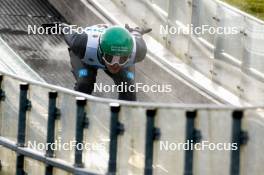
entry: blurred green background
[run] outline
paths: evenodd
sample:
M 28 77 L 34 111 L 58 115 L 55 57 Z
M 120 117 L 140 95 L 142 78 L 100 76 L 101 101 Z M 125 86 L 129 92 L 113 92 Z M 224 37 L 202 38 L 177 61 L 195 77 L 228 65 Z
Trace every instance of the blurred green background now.
M 239 8 L 240 9 L 261 19 L 264 20 L 264 0 L 222 0 L 230 4 Z

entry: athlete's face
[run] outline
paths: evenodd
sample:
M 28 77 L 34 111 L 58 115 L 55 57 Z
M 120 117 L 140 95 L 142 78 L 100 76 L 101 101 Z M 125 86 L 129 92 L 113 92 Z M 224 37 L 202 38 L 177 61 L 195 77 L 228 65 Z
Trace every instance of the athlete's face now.
M 110 73 L 114 74 L 118 73 L 121 69 L 121 66 L 118 64 L 117 63 L 113 65 L 110 65 L 106 63 L 106 66 Z

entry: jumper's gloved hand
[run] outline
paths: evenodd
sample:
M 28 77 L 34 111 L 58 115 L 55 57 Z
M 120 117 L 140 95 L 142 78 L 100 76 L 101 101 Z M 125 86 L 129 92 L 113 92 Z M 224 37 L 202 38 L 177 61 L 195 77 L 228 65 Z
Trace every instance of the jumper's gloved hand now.
M 135 32 L 140 34 L 143 35 L 152 31 L 152 29 L 150 28 L 145 29 L 138 27 L 132 28 L 127 24 L 125 24 L 125 28 L 130 32 L 132 33 Z

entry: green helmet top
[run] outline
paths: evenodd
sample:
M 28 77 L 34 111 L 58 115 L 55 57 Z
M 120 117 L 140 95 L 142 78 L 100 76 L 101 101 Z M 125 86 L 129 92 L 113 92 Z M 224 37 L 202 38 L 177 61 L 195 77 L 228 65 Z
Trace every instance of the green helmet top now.
M 100 39 L 100 46 L 103 53 L 104 54 L 106 54 L 114 56 L 130 56 L 133 50 L 133 39 L 130 33 L 124 28 L 118 26 L 114 26 L 107 29 L 106 30 L 102 35 Z

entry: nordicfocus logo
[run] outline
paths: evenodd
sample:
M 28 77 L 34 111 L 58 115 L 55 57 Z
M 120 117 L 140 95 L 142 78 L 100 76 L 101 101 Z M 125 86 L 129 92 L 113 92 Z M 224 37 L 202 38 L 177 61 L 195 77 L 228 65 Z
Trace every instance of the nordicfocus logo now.
M 163 151 L 182 151 L 191 150 L 202 151 L 206 150 L 213 151 L 225 151 L 238 150 L 238 144 L 236 143 L 214 143 L 207 141 L 202 141 L 198 143 L 194 143 L 194 141 L 193 140 L 189 140 L 184 143 L 171 142 L 167 141 L 160 141 L 159 146 L 160 150 Z
M 69 25 L 59 24 L 55 24 L 50 26 L 46 26 L 28 25 L 27 27 L 27 31 L 28 35 L 34 34 L 34 35 L 38 34 L 39 35 L 59 35 L 63 34 L 70 35 L 75 33 L 79 34 L 83 34 L 85 32 L 94 31 L 103 32 L 103 30 L 94 28 L 94 29 L 89 28 L 91 27 L 82 27 L 75 25 Z
M 236 27 L 215 27 L 208 25 L 195 26 L 192 24 L 182 25 L 184 24 L 179 24 L 178 25 L 176 21 L 177 26 L 173 26 L 165 25 L 167 26 L 161 25 L 160 26 L 160 34 L 163 35 L 169 35 L 167 34 L 174 35 L 203 35 L 208 34 L 213 35 L 217 34 L 218 35 L 235 35 L 240 33 L 240 28 Z
M 59 139 L 52 143 L 40 143 L 34 140 L 35 141 L 28 141 L 27 146 L 32 149 L 44 151 L 50 150 L 57 151 L 68 151 L 77 150 L 98 151 L 102 151 L 106 150 L 106 146 L 108 141 L 95 143 L 87 143 L 89 142 L 81 143 L 77 143 L 77 141 L 62 142 L 61 138 L 59 138 Z
M 119 92 L 117 93 L 124 92 L 138 92 L 142 91 L 146 93 L 151 92 L 158 93 L 156 92 L 164 93 L 168 93 L 172 92 L 172 85 L 168 84 L 159 84 L 149 85 L 141 83 L 136 83 L 132 85 L 130 85 L 126 82 L 123 82 L 119 85 L 104 85 L 101 83 L 95 83 L 94 86 L 94 91 L 97 92 L 106 92 L 104 93 L 113 92 Z

